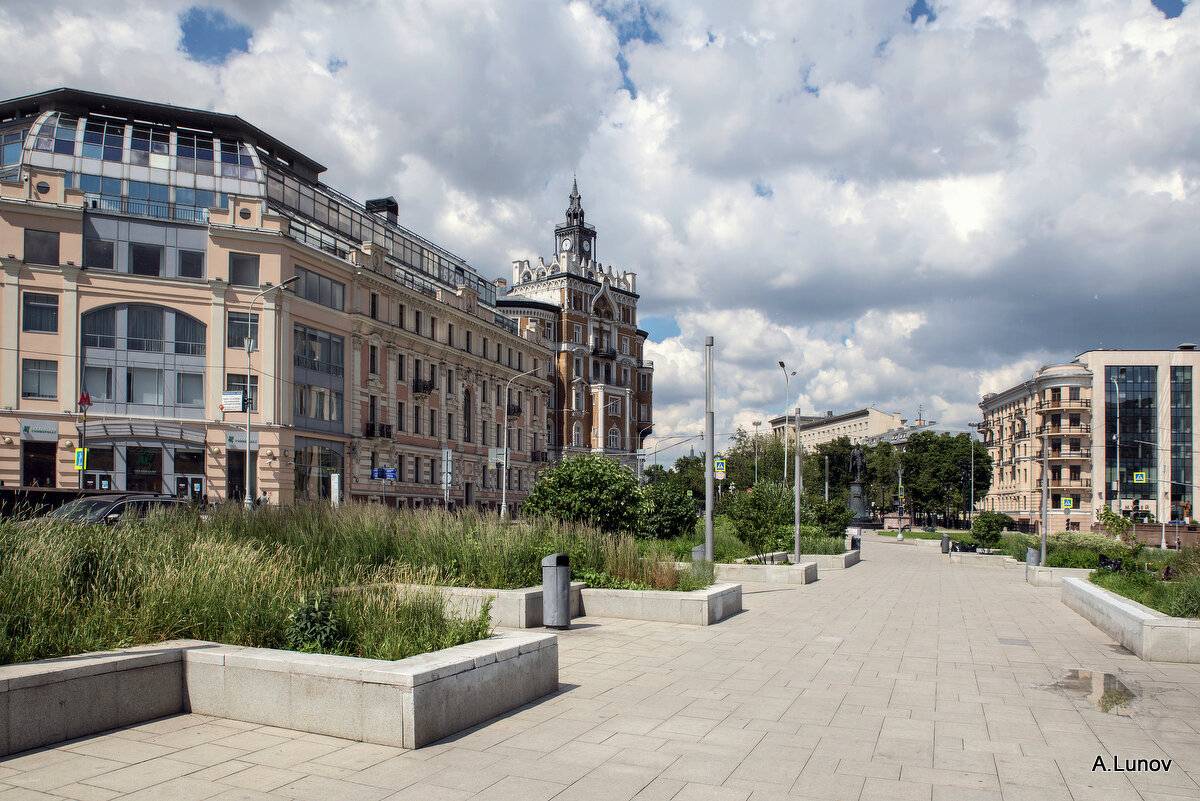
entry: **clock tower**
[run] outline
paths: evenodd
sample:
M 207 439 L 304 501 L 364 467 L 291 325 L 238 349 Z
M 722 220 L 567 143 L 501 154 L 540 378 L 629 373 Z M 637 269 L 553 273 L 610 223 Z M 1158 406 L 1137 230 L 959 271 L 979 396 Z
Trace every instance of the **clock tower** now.
M 573 186 L 567 210 L 565 223 L 558 225 L 555 230 L 555 245 L 554 252 L 562 258 L 573 256 L 579 261 L 595 260 L 595 227 L 585 223 L 585 216 L 577 186 L 577 181 L 573 180 Z

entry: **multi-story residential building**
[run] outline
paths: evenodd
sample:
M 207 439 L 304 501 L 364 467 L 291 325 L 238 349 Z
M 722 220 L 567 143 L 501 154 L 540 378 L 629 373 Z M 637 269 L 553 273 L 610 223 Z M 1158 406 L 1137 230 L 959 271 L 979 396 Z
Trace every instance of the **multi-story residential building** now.
M 7 486 L 76 487 L 187 493 L 219 500 L 270 491 L 273 502 L 328 498 L 337 484 L 342 496 L 415 506 L 443 502 L 491 508 L 500 504 L 502 471 L 489 466 L 487 452 L 510 434 L 509 502 L 518 503 L 534 481 L 537 438 L 545 429 L 554 349 L 545 332 L 521 327 L 499 310 L 494 283 L 482 278 L 459 257 L 399 225 L 397 204 L 389 197 L 360 204 L 320 182 L 323 166 L 238 117 L 86 92 L 62 89 L 0 103 L 0 259 L 5 277 L 0 315 L 0 362 L 11 380 L 0 386 L 0 480 Z M 245 414 L 226 411 L 223 392 L 248 395 L 250 435 Z M 75 471 L 75 449 L 87 442 L 87 469 Z M 394 481 L 372 479 L 372 468 L 396 468 Z
M 553 458 L 586 453 L 605 453 L 636 469 L 639 450 L 652 429 L 653 362 L 643 358 L 647 332 L 638 328 L 636 274 L 603 266 L 596 257 L 596 229 L 586 222 L 577 185 L 573 184 L 565 221 L 556 227 L 554 255 L 551 262 L 522 260 L 513 262 L 513 285 L 497 305 L 527 329 L 547 332 L 556 350 L 551 399 L 546 419 L 546 444 Z
M 1171 520 L 1191 519 L 1196 485 L 1194 466 L 1197 456 L 1193 433 L 1197 423 L 1192 384 L 1200 362 L 1200 355 L 1190 343 L 1173 350 L 1098 350 L 1082 353 L 1071 363 L 1044 366 L 1028 380 L 983 398 L 981 431 L 995 467 L 992 484 L 983 506 L 1029 524 L 1038 525 L 1043 511 L 1043 487 L 1047 491 L 1051 530 L 1089 525 L 1102 504 L 1129 516 Z
M 900 418 L 900 413 L 884 413 L 872 407 L 834 415 L 833 411 L 826 411 L 823 415 L 811 416 L 801 416 L 798 422 L 793 414 L 787 417 L 788 426 L 799 423 L 801 445 L 807 450 L 845 436 L 854 444 L 864 443 L 870 438 L 880 435 L 891 429 L 904 425 L 907 421 Z M 778 438 L 783 430 L 785 419 L 782 415 L 769 421 L 774 435 Z M 794 435 L 788 440 L 794 442 Z

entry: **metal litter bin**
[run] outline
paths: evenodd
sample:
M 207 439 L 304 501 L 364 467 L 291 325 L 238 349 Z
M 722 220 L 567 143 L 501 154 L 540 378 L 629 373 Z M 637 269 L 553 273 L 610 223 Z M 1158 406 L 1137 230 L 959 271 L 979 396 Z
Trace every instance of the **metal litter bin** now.
M 694 547 L 691 552 L 693 562 L 698 562 L 705 561 L 705 554 L 706 546 L 704 543 Z
M 949 534 L 943 533 L 941 540 L 941 550 L 943 554 L 950 554 L 950 545 L 951 539 Z
M 851 546 L 851 550 L 856 551 L 861 551 L 861 535 L 852 535 L 850 539 Z
M 543 625 L 549 628 L 570 629 L 571 612 L 570 607 L 570 571 L 568 553 L 557 553 L 545 557 L 541 562 L 543 573 Z
M 1041 565 L 1040 557 L 1040 550 L 1031 547 L 1027 547 L 1026 563 L 1027 567 L 1036 567 Z

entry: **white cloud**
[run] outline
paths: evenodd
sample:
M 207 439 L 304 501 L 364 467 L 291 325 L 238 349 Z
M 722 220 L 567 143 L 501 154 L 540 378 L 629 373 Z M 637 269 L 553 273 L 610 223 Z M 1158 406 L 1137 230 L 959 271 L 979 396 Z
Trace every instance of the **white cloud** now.
M 937 20 L 911 25 L 901 4 L 879 0 L 819 4 L 664 0 L 646 13 L 655 34 L 621 44 L 618 29 L 600 13 L 636 17 L 638 7 L 627 3 L 399 2 L 320 3 L 315 0 L 206 3 L 253 28 L 250 50 L 216 66 L 191 62 L 179 48 L 178 16 L 189 2 L 48 3 L 12 0 L 0 6 L 0 95 L 11 97 L 64 85 L 235 113 L 330 167 L 325 181 L 356 198 L 396 195 L 404 224 L 464 256 L 486 276 L 507 276 L 511 259 L 546 255 L 575 172 L 603 262 L 638 273 L 642 315 L 676 318 L 681 334 L 649 348 L 656 365 L 656 435 L 696 431 L 703 425 L 703 336 L 718 338 L 719 430 L 782 414 L 785 391 L 777 360 L 797 370 L 789 405 L 840 411 L 867 405 L 957 423 L 973 417 L 980 393 L 1009 386 L 1040 366 L 1094 347 L 1167 347 L 1193 338 L 1190 287 L 1200 247 L 1200 8 L 1168 21 L 1146 0 L 965 0 L 937 5 Z M 622 89 L 619 52 L 638 97 Z

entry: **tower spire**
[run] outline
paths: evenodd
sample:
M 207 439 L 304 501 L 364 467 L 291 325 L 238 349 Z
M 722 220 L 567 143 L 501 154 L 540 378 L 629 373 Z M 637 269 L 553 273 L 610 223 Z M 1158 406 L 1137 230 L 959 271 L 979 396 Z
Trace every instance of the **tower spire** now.
M 571 194 L 569 197 L 569 205 L 566 213 L 567 221 L 571 224 L 582 225 L 584 221 L 584 212 L 581 205 L 581 197 L 578 192 L 577 179 L 573 176 L 573 185 Z

